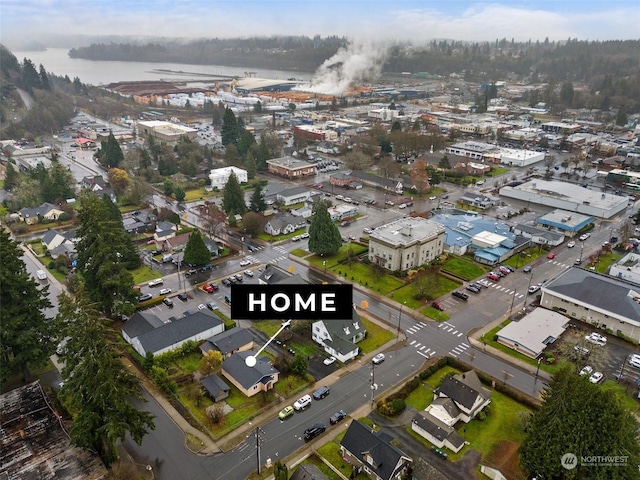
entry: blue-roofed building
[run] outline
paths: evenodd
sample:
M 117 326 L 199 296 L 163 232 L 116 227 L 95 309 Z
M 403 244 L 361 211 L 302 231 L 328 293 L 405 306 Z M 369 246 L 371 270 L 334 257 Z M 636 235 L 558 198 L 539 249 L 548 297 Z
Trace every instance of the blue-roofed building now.
M 435 214 L 431 219 L 445 227 L 445 249 L 451 253 L 461 255 L 472 252 L 475 260 L 481 263 L 493 265 L 502 261 L 530 245 L 530 240 L 512 232 L 509 226 L 499 221 L 471 212 L 455 209 L 448 209 Z
M 578 232 L 590 224 L 595 222 L 595 218 L 591 216 L 564 210 L 556 209 L 536 219 L 535 223 L 537 227 L 560 233 L 567 237 L 572 237 L 577 236 Z

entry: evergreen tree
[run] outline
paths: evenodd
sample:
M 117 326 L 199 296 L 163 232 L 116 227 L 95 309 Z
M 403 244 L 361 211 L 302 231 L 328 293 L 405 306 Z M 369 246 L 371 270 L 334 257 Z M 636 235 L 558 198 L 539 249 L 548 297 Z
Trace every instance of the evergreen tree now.
M 22 85 L 24 89 L 33 95 L 33 88 L 37 89 L 41 88 L 40 78 L 36 69 L 33 63 L 30 59 L 25 58 L 23 61 L 22 70 Z
M 309 251 L 318 254 L 322 256 L 335 254 L 342 245 L 342 239 L 338 228 L 332 220 L 328 212 L 326 202 L 320 201 L 314 204 L 311 223 L 309 229 Z
M 19 179 L 19 175 L 11 162 L 7 162 L 6 166 L 4 186 L 4 190 L 11 191 L 17 186 Z
M 625 126 L 628 122 L 628 118 L 626 112 L 623 108 L 620 108 L 616 116 L 616 125 L 619 126 Z
M 237 214 L 241 215 L 245 213 L 247 209 L 243 191 L 234 173 L 231 173 L 230 177 L 225 185 L 223 193 L 223 209 L 226 214 L 231 217 Z
M 441 159 L 438 164 L 439 167 L 443 169 L 450 169 L 451 167 L 449 159 L 447 155 L 444 155 Z
M 65 363 L 62 373 L 64 384 L 59 396 L 75 417 L 69 432 L 73 445 L 86 449 L 93 449 L 99 453 L 107 465 L 117 458 L 116 442 L 124 440 L 128 434 L 140 445 L 144 436 L 155 428 L 152 414 L 135 408 L 132 400 L 142 401 L 142 395 L 137 377 L 127 371 L 114 347 L 108 340 L 108 331 L 91 301 L 81 288 L 74 299 L 65 294 L 61 294 L 58 322 L 68 338 L 63 356 Z
M 124 161 L 124 155 L 121 148 L 111 130 L 110 132 L 107 141 L 101 141 L 101 148 L 98 154 L 98 159 L 101 164 L 109 168 L 117 167 Z
M 73 186 L 75 181 L 72 173 L 59 162 L 57 156 L 53 154 L 51 161 L 51 168 L 46 172 L 46 176 L 41 181 L 41 196 L 43 201 L 48 202 L 53 202 L 57 203 L 66 199 L 72 198 L 76 195 Z
M 247 172 L 247 177 L 250 179 L 254 178 L 258 172 L 258 167 L 250 149 L 244 157 L 244 168 Z
M 108 195 L 103 194 L 102 200 L 106 207 L 106 211 L 108 212 L 109 220 L 113 222 L 118 228 L 120 232 L 120 247 L 118 251 L 121 255 L 121 259 L 128 271 L 138 268 L 141 264 L 141 260 L 136 247 L 131 237 L 125 232 L 122 214 L 117 206 Z
M 241 156 L 245 158 L 248 153 L 256 146 L 256 142 L 254 137 L 252 133 L 243 128 L 240 132 L 239 140 L 238 145 L 238 150 Z
M 638 466 L 640 462 L 640 445 L 637 441 L 638 422 L 635 416 L 612 394 L 598 385 L 590 383 L 588 378 L 578 375 L 575 371 L 573 365 L 568 365 L 555 374 L 548 388 L 544 389 L 542 406 L 531 415 L 527 428 L 527 435 L 520 448 L 520 462 L 527 472 L 539 478 L 551 479 L 568 478 L 567 471 L 561 463 L 561 458 L 567 453 L 573 453 L 578 457 L 596 455 L 629 456 L 624 465 L 594 467 L 581 465 L 579 461 L 574 469 L 570 470 L 571 478 L 608 479 L 638 479 Z
M 163 184 L 163 189 L 165 196 L 169 196 L 173 195 L 174 191 L 174 186 L 172 181 L 168 179 L 166 179 Z
M 79 240 L 77 246 L 78 256 L 77 267 L 82 276 L 87 294 L 101 309 L 109 317 L 114 313 L 130 313 L 137 302 L 137 294 L 133 289 L 133 277 L 127 270 L 125 260 L 127 249 L 125 241 L 127 235 L 121 222 L 113 220 L 107 203 L 93 194 L 87 194 L 80 198 L 78 216 L 78 236 Z
M 4 384 L 10 375 L 21 373 L 23 380 L 27 381 L 32 377 L 28 368 L 44 366 L 54 350 L 52 339 L 55 336 L 52 323 L 45 317 L 44 310 L 52 306 L 47 298 L 48 286 L 40 287 L 28 272 L 22 258 L 23 252 L 18 243 L 10 239 L 9 234 L 5 229 L 0 229 L 0 296 L 2 303 L 0 310 L 0 353 L 0 384 Z
M 262 189 L 262 187 L 258 184 L 255 188 L 250 200 L 250 204 L 249 208 L 251 211 L 259 213 L 264 211 L 267 207 Z
M 210 262 L 211 254 L 204 242 L 204 240 L 199 230 L 195 229 L 191 234 L 184 251 L 184 260 L 187 264 L 194 265 L 204 265 Z
M 221 129 L 222 144 L 226 147 L 232 144 L 237 147 L 239 142 L 240 132 L 237 119 L 234 113 L 231 109 L 227 108 L 224 113 L 222 126 Z
M 43 65 L 41 63 L 39 66 L 39 76 L 40 80 L 41 88 L 45 90 L 51 90 L 51 86 L 49 80 L 48 75 Z
M 277 480 L 289 480 L 288 469 L 285 463 L 279 460 L 277 460 L 274 464 L 274 479 Z
M 182 202 L 185 198 L 186 197 L 186 193 L 184 189 L 180 186 L 176 186 L 174 190 L 174 196 L 178 202 Z

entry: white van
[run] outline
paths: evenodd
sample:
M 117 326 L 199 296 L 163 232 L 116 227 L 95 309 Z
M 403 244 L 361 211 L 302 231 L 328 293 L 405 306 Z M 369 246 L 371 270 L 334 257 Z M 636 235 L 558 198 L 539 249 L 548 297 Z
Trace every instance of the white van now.
M 312 400 L 310 395 L 305 395 L 296 401 L 293 406 L 296 411 L 301 411 L 308 407 L 311 404 Z
M 47 278 L 46 272 L 42 270 L 37 270 L 36 275 L 39 280 L 46 280 Z

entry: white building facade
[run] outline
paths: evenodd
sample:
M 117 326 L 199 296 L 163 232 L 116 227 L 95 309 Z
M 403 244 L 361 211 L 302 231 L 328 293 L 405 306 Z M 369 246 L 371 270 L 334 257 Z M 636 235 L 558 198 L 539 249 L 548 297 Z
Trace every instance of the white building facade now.
M 210 170 L 209 177 L 211 181 L 211 187 L 221 190 L 223 189 L 232 173 L 234 173 L 239 183 L 244 183 L 248 181 L 247 171 L 233 166 Z

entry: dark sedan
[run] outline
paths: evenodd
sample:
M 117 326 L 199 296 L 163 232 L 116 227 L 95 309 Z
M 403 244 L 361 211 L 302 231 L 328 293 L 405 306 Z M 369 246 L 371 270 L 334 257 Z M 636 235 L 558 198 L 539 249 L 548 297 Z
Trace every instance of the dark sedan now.
M 330 424 L 334 425 L 335 424 L 336 424 L 345 418 L 346 418 L 347 414 L 343 410 L 339 410 L 339 411 L 333 414 L 330 418 Z

